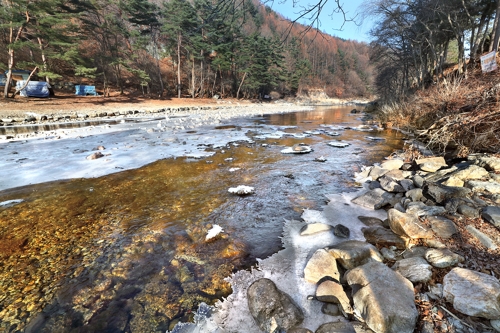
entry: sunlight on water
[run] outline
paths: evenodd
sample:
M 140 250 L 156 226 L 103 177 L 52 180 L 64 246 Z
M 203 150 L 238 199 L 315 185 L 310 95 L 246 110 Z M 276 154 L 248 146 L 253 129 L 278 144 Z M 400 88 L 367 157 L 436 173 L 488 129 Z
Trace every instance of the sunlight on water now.
M 361 142 L 365 134 L 358 131 L 344 131 L 341 140 L 360 141 L 350 150 L 334 151 L 322 142 L 334 139 L 321 135 L 300 139 L 289 138 L 264 140 L 251 145 L 246 143 L 219 148 L 213 157 L 201 160 L 179 159 L 161 160 L 141 168 L 92 179 L 78 179 L 17 188 L 0 192 L 0 202 L 22 198 L 23 202 L 11 207 L 0 208 L 0 331 L 53 332 L 87 332 L 107 331 L 120 332 L 155 332 L 170 329 L 180 320 L 186 321 L 200 302 L 212 303 L 231 292 L 230 287 L 223 279 L 236 270 L 245 268 L 254 263 L 256 257 L 265 257 L 279 250 L 283 219 L 299 218 L 304 208 L 319 208 L 324 202 L 324 194 L 348 190 L 350 178 L 362 164 L 379 160 L 401 145 L 400 135 L 386 132 L 375 133 L 387 138 L 384 143 Z M 313 112 L 267 116 L 255 121 L 254 132 L 263 123 L 279 126 L 300 126 L 284 130 L 291 133 L 318 128 L 318 124 L 360 124 L 346 109 L 325 109 Z M 290 146 L 299 142 L 316 146 L 312 155 L 288 156 L 278 153 L 283 146 Z M 226 189 L 241 184 L 256 186 L 256 194 L 248 197 L 237 197 L 228 193 Z M 225 232 L 207 243 L 204 237 L 213 224 L 221 225 Z M 327 154 L 331 164 L 313 162 L 313 157 Z M 241 130 L 237 123 L 220 127 L 220 131 Z M 229 168 L 241 168 L 231 173 Z

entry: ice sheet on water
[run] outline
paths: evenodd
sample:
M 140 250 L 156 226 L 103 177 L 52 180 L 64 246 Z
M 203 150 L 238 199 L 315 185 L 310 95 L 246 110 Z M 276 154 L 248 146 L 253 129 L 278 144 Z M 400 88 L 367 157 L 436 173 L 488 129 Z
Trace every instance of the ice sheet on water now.
M 0 208 L 2 208 L 11 207 L 20 203 L 24 201 L 24 199 L 12 199 L 14 200 L 9 200 L 1 202 L 0 203 Z

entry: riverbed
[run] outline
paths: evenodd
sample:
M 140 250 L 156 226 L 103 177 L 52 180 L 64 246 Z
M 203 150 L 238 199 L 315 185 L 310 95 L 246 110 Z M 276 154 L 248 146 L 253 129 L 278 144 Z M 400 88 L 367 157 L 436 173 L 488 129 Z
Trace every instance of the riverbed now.
M 265 115 L 265 110 L 245 118 L 232 117 L 206 121 L 201 116 L 158 115 L 68 128 L 28 135 L 0 144 L 0 151 L 6 158 L 0 163 L 4 176 L 0 182 L 0 228 L 2 264 L 0 268 L 0 327 L 8 333 L 23 329 L 27 332 L 157 332 L 172 329 L 177 322 L 191 320 L 193 312 L 201 302 L 212 304 L 231 293 L 231 286 L 223 279 L 236 271 L 254 266 L 257 258 L 266 258 L 281 249 L 281 237 L 284 220 L 299 219 L 304 209 L 316 209 L 325 204 L 326 196 L 355 189 L 357 185 L 351 178 L 363 166 L 380 160 L 402 145 L 401 133 L 363 125 L 360 114 L 351 114 L 352 107 L 320 107 L 310 111 Z M 255 188 L 255 195 L 239 196 L 228 193 L 228 188 L 246 184 Z M 281 150 L 298 144 L 308 145 L 314 151 L 306 154 L 282 154 Z M 224 230 L 216 237 L 207 241 L 206 234 L 216 224 Z M 331 142 L 350 144 L 344 148 L 329 146 Z M 96 159 L 86 158 L 98 151 L 104 156 Z

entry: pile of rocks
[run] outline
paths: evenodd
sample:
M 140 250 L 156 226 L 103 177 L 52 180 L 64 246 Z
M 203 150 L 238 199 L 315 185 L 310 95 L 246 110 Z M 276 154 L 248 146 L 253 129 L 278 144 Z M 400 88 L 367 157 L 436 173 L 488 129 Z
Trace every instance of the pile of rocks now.
M 324 302 L 322 311 L 337 317 L 319 327 L 315 333 L 395 332 L 500 332 L 500 259 L 498 247 L 500 239 L 500 157 L 476 154 L 450 167 L 441 157 L 423 158 L 407 164 L 401 159 L 391 159 L 378 166 L 368 167 L 358 177 L 370 182 L 368 190 L 351 201 L 356 204 L 373 209 L 386 208 L 388 218 L 384 221 L 371 217 L 358 217 L 366 226 L 362 230 L 367 242 L 349 239 L 335 245 L 317 250 L 308 261 L 304 271 L 304 280 L 317 285 L 316 293 L 308 298 Z M 270 280 L 263 278 L 253 282 L 246 292 L 250 311 L 262 331 L 266 332 L 313 333 L 308 329 L 300 327 L 304 317 L 302 310 Z M 467 257 L 473 250 L 485 256 L 489 255 L 493 260 L 488 267 L 474 267 L 474 259 Z M 316 223 L 303 229 L 300 234 L 331 232 L 339 228 Z M 349 231 L 335 235 L 348 238 Z

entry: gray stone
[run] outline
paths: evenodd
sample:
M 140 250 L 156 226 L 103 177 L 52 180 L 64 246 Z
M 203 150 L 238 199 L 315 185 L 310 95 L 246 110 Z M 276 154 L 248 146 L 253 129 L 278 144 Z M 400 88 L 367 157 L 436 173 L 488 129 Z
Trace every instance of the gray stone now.
M 384 264 L 376 262 L 371 262 L 348 271 L 345 276 L 349 285 L 353 288 L 353 296 L 354 308 L 357 316 L 361 317 L 372 330 L 376 332 L 395 333 L 412 333 L 416 326 L 418 315 L 414 300 L 413 286 L 411 282 L 399 274 L 394 272 Z
M 383 227 L 379 225 L 377 226 L 365 227 L 361 229 L 365 238 L 368 243 L 378 246 L 385 247 L 395 246 L 397 248 L 402 250 L 406 248 L 406 241 L 401 237 L 395 233 L 391 230 Z
M 370 184 L 368 185 L 370 190 L 377 189 L 377 188 L 381 188 L 380 182 L 376 181 L 372 181 L 368 183 Z
M 490 237 L 478 230 L 474 227 L 470 225 L 469 224 L 466 228 L 467 231 L 474 237 L 485 247 L 491 250 L 495 250 L 499 247 L 497 245 Z
M 374 217 L 364 216 L 358 216 L 358 219 L 364 224 L 368 226 L 383 225 L 383 221 L 379 219 Z
M 356 333 L 355 329 L 354 328 L 350 322 L 344 322 L 339 321 L 335 322 L 327 323 L 321 325 L 315 332 L 316 333 Z
M 356 267 L 373 261 L 382 262 L 383 258 L 377 249 L 377 248 L 370 244 L 365 242 L 354 240 L 350 240 L 343 242 L 339 243 L 327 249 L 328 253 L 332 255 L 337 261 L 340 265 L 346 269 L 352 269 Z
M 393 197 L 393 195 L 387 192 L 382 189 L 375 189 L 367 192 L 353 199 L 352 202 L 361 206 L 375 210 L 380 208 L 388 204 Z
M 490 323 L 495 330 L 496 332 L 500 332 L 500 319 L 496 320 L 491 320 Z
M 392 248 L 386 248 L 384 247 L 380 249 L 380 253 L 382 254 L 385 259 L 390 260 L 395 260 L 398 255 L 397 254 Z
M 380 181 L 381 188 L 388 192 L 394 193 L 401 192 L 405 192 L 404 188 L 395 180 L 391 178 L 384 175 L 384 176 L 378 179 L 379 183 Z
M 446 247 L 446 245 L 440 241 L 436 239 L 426 239 L 425 242 L 426 245 L 431 248 L 438 249 L 445 249 Z
M 418 188 L 422 188 L 424 184 L 424 180 L 425 181 L 423 177 L 419 175 L 415 175 L 413 178 L 413 182 L 416 187 Z
M 427 206 L 425 203 L 421 202 L 413 202 L 408 204 L 406 209 L 406 213 L 410 214 L 414 214 L 418 216 L 424 216 L 441 215 L 446 213 L 447 212 L 445 208 L 441 206 Z
M 409 179 L 402 179 L 401 181 L 400 179 L 400 184 L 406 192 L 415 188 L 413 181 Z
M 426 320 L 424 320 L 422 326 L 421 333 L 434 333 L 434 326 L 433 322 Z
M 421 200 L 423 196 L 423 193 L 421 188 L 417 188 L 415 189 L 408 190 L 405 194 L 405 196 L 409 198 L 414 202 L 422 201 Z
M 500 229 L 500 207 L 496 206 L 488 206 L 483 209 L 481 214 L 482 218 L 490 223 L 496 227 Z
M 471 191 L 470 189 L 461 187 L 453 187 L 437 184 L 428 184 L 424 190 L 424 192 L 431 196 L 437 203 L 441 203 L 450 198 L 455 198 L 466 197 Z
M 353 310 L 351 306 L 350 301 L 344 290 L 342 285 L 334 281 L 326 280 L 320 284 L 317 288 L 316 293 L 316 299 L 323 302 L 338 304 L 340 308 L 344 314 L 352 314 Z
M 335 257 L 331 255 L 328 251 L 323 249 L 318 249 L 309 260 L 304 270 L 304 278 L 307 282 L 312 283 L 316 283 L 325 277 L 330 277 L 335 279 L 338 281 L 340 277 Z
M 406 211 L 403 205 L 404 204 L 402 204 L 399 202 L 395 204 L 393 208 L 403 213 L 406 213 Z
M 421 223 L 416 215 L 402 213 L 394 209 L 390 209 L 388 212 L 388 218 L 390 227 L 392 231 L 399 235 L 404 237 L 415 238 L 432 238 L 433 236 L 432 231 L 426 228 L 426 226 Z
M 471 189 L 472 191 L 476 193 L 478 192 L 490 194 L 500 194 L 500 183 L 483 181 L 469 181 L 466 183 L 466 187 Z
M 428 249 L 425 255 L 425 259 L 433 266 L 439 268 L 444 268 L 453 266 L 459 263 L 464 261 L 463 257 L 453 252 L 448 249 Z
M 399 169 L 403 166 L 404 162 L 403 160 L 399 159 L 390 159 L 383 162 L 380 167 L 387 170 L 394 170 Z
M 409 249 L 408 249 L 404 252 L 403 253 L 403 258 L 407 258 L 420 257 L 424 258 L 428 248 L 423 246 L 416 246 Z
M 454 176 L 450 176 L 448 179 L 441 183 L 443 184 L 443 185 L 455 187 L 463 187 L 465 183 L 465 181 L 459 178 Z
M 274 283 L 268 279 L 262 278 L 251 284 L 247 291 L 248 305 L 250 312 L 261 330 L 268 332 L 279 332 L 290 329 L 302 323 L 304 316 L 302 310 L 295 305 L 290 297 L 278 289 Z
M 342 315 L 338 305 L 337 304 L 329 303 L 324 303 L 321 309 L 322 313 L 332 316 L 338 316 Z
M 443 294 L 447 301 L 453 304 L 453 307 L 458 311 L 469 316 L 473 316 L 491 319 L 500 319 L 500 283 L 498 279 L 489 275 L 475 271 L 456 267 L 449 272 L 443 279 Z
M 391 268 L 396 271 L 412 282 L 427 282 L 431 279 L 432 275 L 432 267 L 424 258 L 418 257 L 409 258 L 400 260 L 395 263 Z
M 462 204 L 457 207 L 457 212 L 462 215 L 463 215 L 468 218 L 476 218 L 480 216 L 480 212 L 479 209 L 470 206 L 465 204 Z
M 428 216 L 427 219 L 430 223 L 433 231 L 438 237 L 446 239 L 450 238 L 453 234 L 457 233 L 457 229 L 455 224 L 450 220 L 444 217 L 440 216 Z
M 329 231 L 333 229 L 334 228 L 330 225 L 322 223 L 311 223 L 302 227 L 300 231 L 300 235 L 302 236 L 315 234 L 321 232 Z
M 334 235 L 341 238 L 349 238 L 350 236 L 350 229 L 345 226 L 341 224 L 337 224 L 334 228 Z

